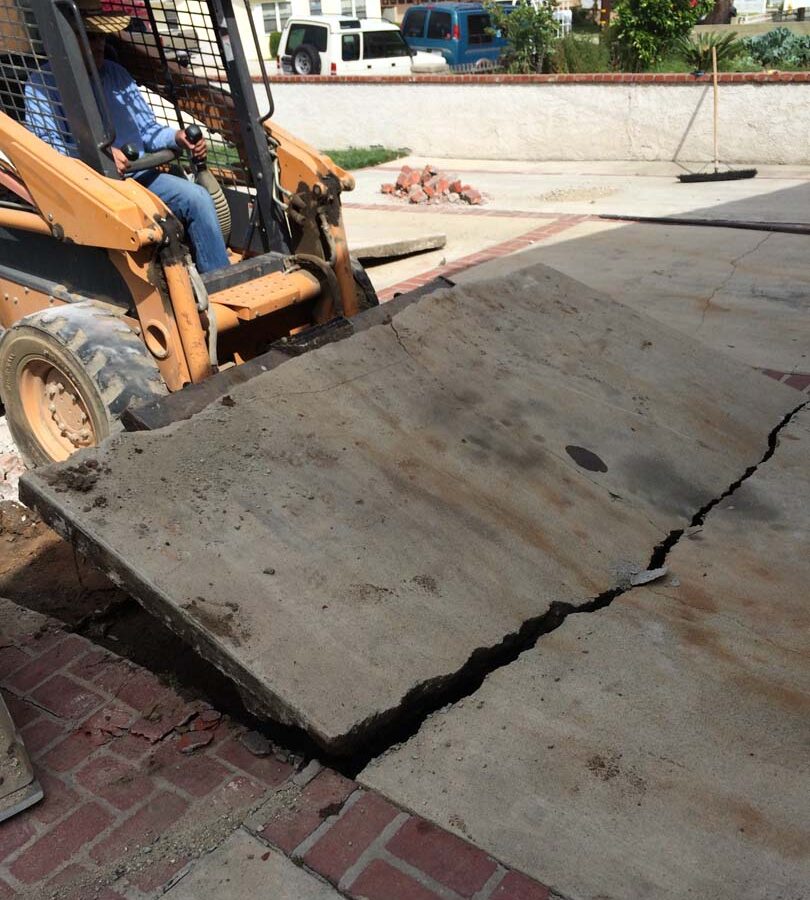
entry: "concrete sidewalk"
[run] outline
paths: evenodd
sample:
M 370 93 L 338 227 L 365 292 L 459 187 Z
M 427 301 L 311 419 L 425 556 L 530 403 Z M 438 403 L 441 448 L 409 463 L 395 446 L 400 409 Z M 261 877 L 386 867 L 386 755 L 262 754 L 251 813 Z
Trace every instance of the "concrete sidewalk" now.
M 774 375 L 802 391 L 810 388 L 810 323 L 807 316 L 810 276 L 804 253 L 807 238 L 797 235 L 716 228 L 615 222 L 598 218 L 603 213 L 683 216 L 773 222 L 809 223 L 810 167 L 763 167 L 757 179 L 683 186 L 675 179 L 682 166 L 663 163 L 525 163 L 485 161 L 429 160 L 440 169 L 459 173 L 489 195 L 483 207 L 434 206 L 414 208 L 379 193 L 379 187 L 405 162 L 417 168 L 429 161 L 415 157 L 356 173 L 358 190 L 345 196 L 347 229 L 373 222 L 380 234 L 405 227 L 444 231 L 448 238 L 445 249 L 371 268 L 369 273 L 384 300 L 442 275 L 463 282 L 502 275 L 543 262 L 716 350 Z

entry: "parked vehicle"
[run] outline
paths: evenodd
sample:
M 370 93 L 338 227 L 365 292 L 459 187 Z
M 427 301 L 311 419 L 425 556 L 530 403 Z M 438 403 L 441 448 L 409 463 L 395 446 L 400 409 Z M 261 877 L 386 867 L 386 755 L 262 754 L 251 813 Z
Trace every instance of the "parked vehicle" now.
M 450 2 L 412 6 L 406 11 L 401 28 L 402 35 L 411 49 L 441 55 L 451 67 L 469 65 L 486 68 L 495 64 L 507 46 L 506 39 L 493 32 L 490 13 L 479 3 Z
M 285 27 L 279 43 L 278 60 L 280 71 L 285 74 L 310 75 L 324 74 L 343 75 L 375 74 L 406 75 L 421 71 L 433 71 L 446 69 L 446 63 L 431 54 L 417 53 L 409 48 L 396 25 L 382 19 L 359 19 L 333 15 L 292 18 Z

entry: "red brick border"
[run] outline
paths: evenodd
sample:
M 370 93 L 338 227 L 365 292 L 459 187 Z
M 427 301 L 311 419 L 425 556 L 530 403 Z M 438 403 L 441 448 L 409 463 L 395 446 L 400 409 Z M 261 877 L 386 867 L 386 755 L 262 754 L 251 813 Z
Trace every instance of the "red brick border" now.
M 270 77 L 271 84 L 298 84 L 311 85 L 334 84 L 421 84 L 446 85 L 469 84 L 485 86 L 490 85 L 579 85 L 584 84 L 617 85 L 631 84 L 642 85 L 706 85 L 711 83 L 711 74 L 696 77 L 687 73 L 591 73 L 587 74 L 537 74 L 531 75 L 483 74 L 389 76 L 303 76 L 279 75 Z M 724 84 L 783 84 L 788 83 L 805 84 L 810 83 L 810 72 L 773 72 L 719 73 L 718 82 Z M 257 83 L 263 81 L 259 75 L 252 79 Z
M 397 294 L 408 292 L 426 284 L 435 278 L 442 276 L 450 278 L 455 274 L 477 265 L 527 248 L 540 241 L 563 232 L 592 217 L 585 215 L 559 215 L 547 224 L 535 228 L 518 237 L 502 242 L 439 267 L 435 268 L 380 291 L 379 296 L 381 303 L 391 299 Z
M 298 773 L 290 762 L 255 755 L 242 741 L 244 730 L 206 704 L 186 701 L 148 672 L 45 620 L 38 631 L 6 638 L 0 650 L 0 687 L 25 742 L 46 795 L 44 801 L 0 825 L 0 900 L 26 890 L 65 900 L 147 900 L 163 893 L 209 848 L 185 837 L 189 830 L 211 825 L 221 828 L 220 840 L 239 827 L 246 827 L 260 840 L 275 847 L 349 896 L 386 900 L 548 900 L 549 889 L 498 862 L 473 844 L 397 807 L 378 794 L 314 762 Z
M 284 852 L 300 865 L 330 882 L 348 897 L 375 900 L 488 900 L 549 900 L 548 887 L 509 869 L 472 843 L 394 805 L 381 796 L 324 769 L 268 822 L 252 822 L 251 831 L 260 839 Z

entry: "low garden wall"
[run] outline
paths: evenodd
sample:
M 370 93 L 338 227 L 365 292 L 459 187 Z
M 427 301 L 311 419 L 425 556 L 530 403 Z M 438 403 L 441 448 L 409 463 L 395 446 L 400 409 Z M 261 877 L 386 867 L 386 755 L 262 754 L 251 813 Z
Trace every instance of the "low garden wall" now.
M 390 148 L 408 147 L 415 155 L 480 159 L 702 161 L 712 157 L 712 77 L 676 74 L 514 75 L 420 76 L 411 78 L 331 77 L 277 77 L 272 79 L 276 122 L 320 149 L 380 144 Z M 719 93 L 720 158 L 726 163 L 802 164 L 810 162 L 810 72 L 766 73 L 721 73 Z

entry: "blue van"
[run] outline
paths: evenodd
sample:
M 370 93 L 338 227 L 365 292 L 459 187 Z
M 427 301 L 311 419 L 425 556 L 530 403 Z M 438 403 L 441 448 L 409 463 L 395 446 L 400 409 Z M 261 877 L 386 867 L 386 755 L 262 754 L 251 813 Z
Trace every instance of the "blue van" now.
M 483 68 L 496 62 L 507 46 L 505 39 L 491 32 L 491 16 L 480 3 L 451 2 L 411 6 L 406 12 L 401 27 L 402 35 L 411 49 L 442 54 L 449 66 L 474 65 Z

